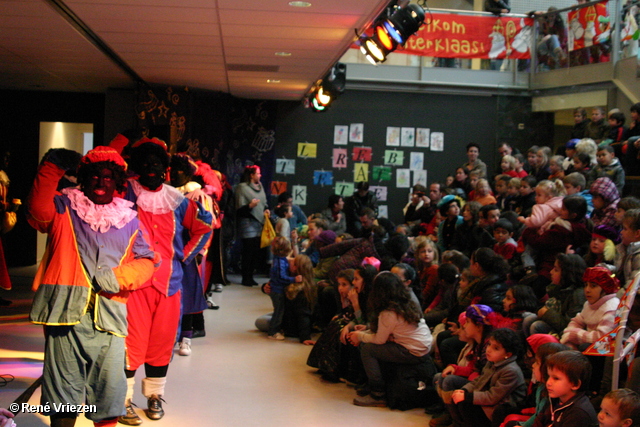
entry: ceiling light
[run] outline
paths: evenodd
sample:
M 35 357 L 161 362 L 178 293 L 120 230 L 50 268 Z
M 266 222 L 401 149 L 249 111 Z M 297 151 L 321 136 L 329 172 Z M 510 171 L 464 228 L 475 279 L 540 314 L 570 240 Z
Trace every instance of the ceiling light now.
M 267 82 L 270 83 L 280 83 L 281 81 L 277 79 L 268 79 Z
M 293 55 L 289 52 L 275 52 L 276 57 L 277 56 L 286 57 Z
M 311 5 L 311 3 L 304 1 L 290 1 L 288 4 L 293 7 L 310 7 Z

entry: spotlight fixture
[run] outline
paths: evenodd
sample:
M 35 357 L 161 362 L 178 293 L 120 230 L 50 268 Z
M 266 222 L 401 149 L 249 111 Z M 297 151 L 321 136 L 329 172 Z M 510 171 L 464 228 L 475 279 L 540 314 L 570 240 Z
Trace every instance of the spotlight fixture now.
M 403 45 L 409 37 L 415 33 L 420 27 L 424 23 L 425 15 L 424 9 L 420 6 L 416 4 L 410 4 L 405 7 L 397 10 L 394 14 L 382 23 L 388 32 L 398 44 Z
M 376 65 L 385 61 L 388 54 L 396 50 L 399 45 L 404 45 L 408 38 L 416 32 L 424 22 L 425 16 L 424 10 L 420 5 L 414 4 L 406 4 L 401 7 L 399 6 L 391 16 L 380 19 L 374 26 L 372 36 L 362 36 L 359 41 L 361 51 L 372 64 Z
M 305 106 L 317 112 L 326 110 L 337 97 L 344 92 L 346 83 L 346 64 L 338 62 L 332 67 L 322 80 L 317 81 L 313 90 L 309 96 L 305 101 Z

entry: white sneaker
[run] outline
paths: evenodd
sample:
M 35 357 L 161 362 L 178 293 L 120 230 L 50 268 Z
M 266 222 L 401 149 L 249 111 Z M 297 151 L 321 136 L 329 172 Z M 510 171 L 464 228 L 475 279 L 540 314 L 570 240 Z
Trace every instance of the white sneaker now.
M 223 290 L 223 285 L 219 283 L 214 285 L 214 292 L 219 293 L 221 293 Z
M 182 356 L 187 356 L 191 355 L 191 339 L 189 338 L 184 337 L 180 343 L 179 350 L 178 354 Z
M 278 340 L 284 340 L 285 338 L 285 337 L 282 333 L 278 332 L 277 333 L 273 335 L 269 335 L 268 337 L 269 339 Z

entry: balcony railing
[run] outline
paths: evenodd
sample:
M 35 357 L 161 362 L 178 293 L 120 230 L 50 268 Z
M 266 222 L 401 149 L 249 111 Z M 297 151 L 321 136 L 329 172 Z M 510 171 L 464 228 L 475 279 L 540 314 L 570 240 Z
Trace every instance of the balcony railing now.
M 577 27 L 577 22 L 569 23 L 568 18 L 570 13 L 584 9 L 592 11 L 601 2 L 595 1 L 558 10 L 553 12 L 541 11 L 536 13 L 530 49 L 532 59 L 520 60 L 511 59 L 501 60 L 445 58 L 419 56 L 395 52 L 389 55 L 383 66 L 396 66 L 426 68 L 454 68 L 468 70 L 488 70 L 517 73 L 528 73 L 537 74 L 559 69 L 583 66 L 597 63 L 616 62 L 620 59 L 639 56 L 638 40 L 623 40 L 624 19 L 634 4 L 640 11 L 640 0 L 626 0 L 628 4 L 622 5 L 623 0 L 610 0 L 606 7 L 610 20 L 601 19 L 593 24 L 608 28 L 608 36 L 605 41 L 576 50 L 570 51 L 571 38 L 570 32 L 578 33 L 585 32 L 588 39 L 592 28 L 583 29 Z M 430 9 L 434 13 L 480 16 L 493 16 L 487 12 L 464 11 L 448 9 Z M 351 49 L 343 56 L 342 61 L 350 63 L 368 63 L 358 50 Z M 517 14 L 506 14 L 507 17 L 525 18 L 529 15 Z M 563 26 L 564 32 L 558 30 L 555 26 Z M 554 20 L 559 16 L 559 22 Z

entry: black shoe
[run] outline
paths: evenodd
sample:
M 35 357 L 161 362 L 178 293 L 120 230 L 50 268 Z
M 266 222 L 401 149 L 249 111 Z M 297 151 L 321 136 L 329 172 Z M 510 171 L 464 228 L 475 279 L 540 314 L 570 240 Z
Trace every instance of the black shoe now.
M 206 335 L 206 331 L 204 330 L 193 330 L 192 334 L 192 338 L 196 338 L 205 337 Z
M 131 400 L 127 400 L 125 403 L 126 414 L 122 416 L 118 417 L 118 422 L 122 424 L 128 425 L 135 426 L 142 424 L 142 420 L 137 414 L 133 408 L 133 407 L 138 405 L 133 404 Z
M 162 407 L 162 403 L 160 403 L 165 401 L 160 397 L 156 395 L 152 395 L 148 399 L 148 408 L 146 412 L 147 417 L 152 420 L 160 420 L 164 415 L 164 411 Z
M 253 281 L 244 281 L 242 282 L 242 286 L 251 287 L 258 286 L 258 283 L 252 280 Z
M 371 390 L 368 384 L 362 384 L 364 385 L 356 386 L 355 388 L 357 395 L 362 397 L 365 396 L 369 395 L 371 392 Z
M 322 380 L 326 382 L 333 383 L 340 383 L 341 381 L 338 375 L 335 374 L 323 373 L 321 375 Z
M 445 408 L 442 402 L 438 402 L 425 408 L 425 413 L 430 415 L 434 415 L 443 413 L 445 410 Z

